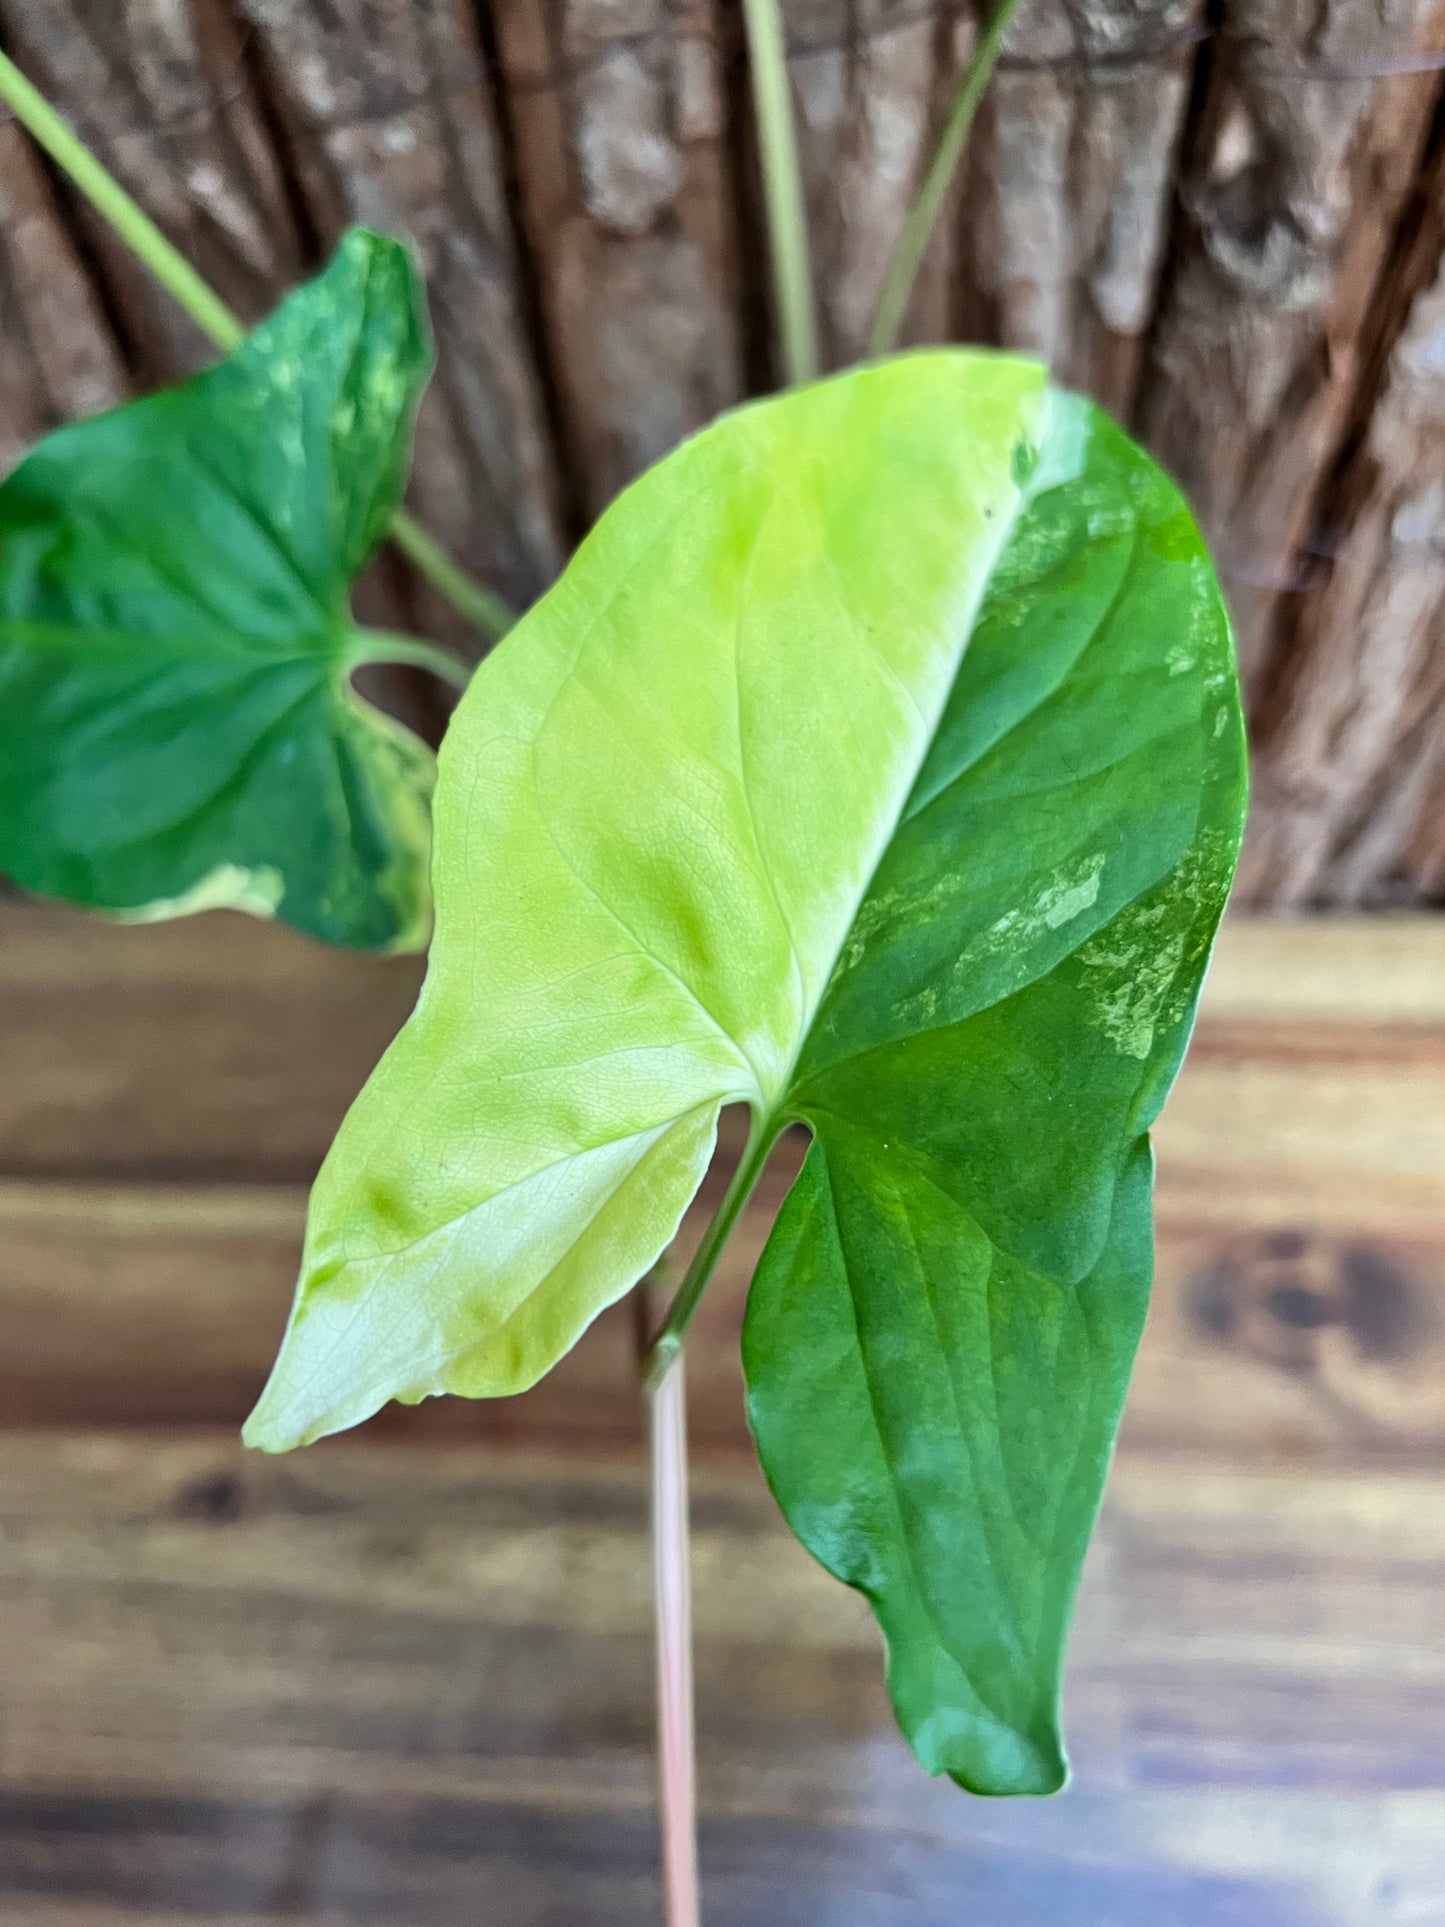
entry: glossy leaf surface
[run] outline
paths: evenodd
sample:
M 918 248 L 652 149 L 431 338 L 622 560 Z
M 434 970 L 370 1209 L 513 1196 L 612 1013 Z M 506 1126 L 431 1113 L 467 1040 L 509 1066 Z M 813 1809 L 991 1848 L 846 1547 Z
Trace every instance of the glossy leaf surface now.
M 31 890 L 142 918 L 224 905 L 276 916 L 330 941 L 380 948 L 416 947 L 429 929 L 428 859 L 433 756 L 417 738 L 354 695 L 348 678 L 358 661 L 386 655 L 386 640 L 358 633 L 347 610 L 350 582 L 376 546 L 399 500 L 409 457 L 411 418 L 432 361 L 422 295 L 406 251 L 396 242 L 354 230 L 324 275 L 296 292 L 225 361 L 176 388 L 52 434 L 0 488 L 0 868 Z
M 437 810 L 437 932 L 422 1002 L 348 1117 L 316 1188 L 293 1323 L 248 1438 L 276 1450 L 362 1419 L 390 1397 L 514 1392 L 535 1381 L 666 1246 L 707 1164 L 722 1103 L 749 1102 L 764 1138 L 800 1118 L 815 1141 L 755 1280 L 745 1343 L 752 1417 L 768 1475 L 799 1537 L 880 1613 L 900 1719 L 926 1765 L 992 1791 L 1044 1790 L 1060 1781 L 1056 1684 L 1063 1634 L 1148 1290 L 1148 1125 L 1177 1065 L 1237 846 L 1243 798 L 1239 715 L 1227 626 L 1199 537 L 1170 483 L 1102 417 L 1017 360 L 947 350 L 888 362 L 729 416 L 646 475 L 604 518 L 562 581 L 485 663 L 443 746 Z
M 751 1420 L 770 1481 L 797 1533 L 826 1566 L 871 1597 L 887 1638 L 892 1696 L 921 1760 L 979 1791 L 1051 1792 L 1064 1782 L 1057 1699 L 1064 1635 L 1145 1312 L 1152 1266 L 1148 1130 L 1181 1060 L 1214 929 L 1229 887 L 1242 815 L 1242 748 L 1227 624 L 1175 490 L 1110 426 L 1093 416 L 1080 473 L 1026 506 L 995 576 L 931 751 L 866 898 L 795 1074 L 790 1102 L 815 1139 L 765 1252 L 750 1297 L 744 1344 Z

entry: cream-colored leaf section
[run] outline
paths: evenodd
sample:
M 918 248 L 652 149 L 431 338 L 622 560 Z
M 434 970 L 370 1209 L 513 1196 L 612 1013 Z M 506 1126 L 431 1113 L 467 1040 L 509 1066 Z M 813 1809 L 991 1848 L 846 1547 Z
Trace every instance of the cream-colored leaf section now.
M 300 1444 L 368 1417 L 390 1397 L 412 1402 L 443 1390 L 477 1398 L 513 1392 L 537 1381 L 595 1313 L 588 1294 L 596 1271 L 639 1277 L 660 1256 L 656 1218 L 648 1209 L 653 1188 L 683 1183 L 695 1189 L 713 1148 L 718 1107 L 714 1104 L 663 1127 L 599 1146 L 537 1172 L 408 1245 L 363 1258 L 347 1269 L 345 1290 L 317 1291 L 298 1301 L 286 1345 L 263 1401 L 247 1427 L 248 1442 Z M 481 1259 L 494 1289 L 458 1300 L 457 1271 Z M 338 1393 L 336 1356 L 370 1360 L 373 1374 L 348 1371 Z M 398 1268 L 404 1275 L 404 1289 L 387 1289 Z
M 217 865 L 189 889 L 169 898 L 158 899 L 135 907 L 111 910 L 103 913 L 116 922 L 138 924 L 173 920 L 212 910 L 232 908 L 267 920 L 274 917 L 284 895 L 284 878 L 273 866 L 244 867 L 230 863 Z
M 983 594 L 1047 432 L 1051 390 L 1036 364 L 960 351 L 930 351 L 853 373 L 728 416 L 644 476 L 606 514 L 558 584 L 481 667 L 459 709 L 440 756 L 435 838 L 436 935 L 422 1000 L 347 1118 L 315 1189 L 297 1305 L 280 1363 L 247 1436 L 275 1450 L 354 1421 L 391 1396 L 521 1390 L 667 1245 L 705 1167 L 718 1106 L 744 1100 L 766 1114 L 780 1098 L 837 956 L 934 734 Z

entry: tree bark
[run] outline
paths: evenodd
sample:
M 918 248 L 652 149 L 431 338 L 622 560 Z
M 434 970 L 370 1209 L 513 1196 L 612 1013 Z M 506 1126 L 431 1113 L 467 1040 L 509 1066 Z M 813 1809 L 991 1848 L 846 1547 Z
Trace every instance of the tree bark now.
M 503 156 L 476 16 L 456 0 L 240 0 L 259 37 L 262 69 L 274 90 L 309 217 L 327 246 L 346 222 L 358 221 L 412 239 L 426 277 L 439 349 L 438 371 L 419 419 L 413 502 L 428 530 L 508 598 L 530 601 L 557 571 L 564 553 L 541 379 L 533 358 L 504 189 Z M 432 609 L 432 627 L 446 620 Z
M 732 184 L 726 147 L 727 109 L 715 7 L 704 0 L 494 0 L 499 48 L 516 131 L 526 232 L 540 275 L 548 349 L 582 510 L 593 516 L 638 471 L 742 395 L 743 380 Z
M 1440 85 L 1435 71 L 1394 71 L 1424 65 L 1445 38 L 1445 5 L 1431 0 L 1229 0 L 1210 52 L 1207 96 L 1180 192 L 1186 217 L 1171 281 L 1156 328 L 1139 419 L 1148 442 L 1182 480 L 1211 536 L 1231 593 L 1243 669 L 1253 692 L 1265 685 L 1282 597 L 1293 590 L 1322 484 L 1331 467 L 1354 393 L 1355 347 L 1419 161 Z
M 1445 377 L 1444 165 L 1437 162 L 1414 245 L 1397 266 L 1407 317 L 1372 387 L 1362 439 L 1326 498 L 1340 553 L 1303 596 L 1279 680 L 1262 712 L 1256 745 L 1256 800 L 1242 884 L 1253 900 L 1283 906 L 1411 900 L 1439 892 L 1445 876 L 1441 786 L 1445 781 Z
M 919 0 L 787 0 L 784 15 L 818 301 L 822 360 L 828 369 L 848 365 L 862 354 L 894 243 L 927 164 L 953 87 L 977 36 L 971 14 L 944 5 L 920 6 Z M 904 327 L 905 341 L 938 341 L 950 338 L 955 188 L 922 271 Z
M 0 0 L 0 28 L 14 58 L 197 269 L 246 320 L 256 320 L 301 273 L 301 255 L 281 173 L 253 90 L 243 37 L 221 0 L 65 0 Z M 77 214 L 109 285 L 139 382 L 149 386 L 210 361 L 216 351 L 90 210 L 81 204 Z
M 1165 250 L 1175 157 L 1181 137 L 1198 25 L 1198 0 L 1031 0 L 1010 29 L 984 117 L 983 135 L 964 221 L 977 231 L 978 243 L 959 250 L 965 268 L 960 330 L 966 337 L 981 334 L 1043 356 L 1061 379 L 1126 416 L 1130 413 Z
M 982 340 L 1030 349 L 1136 426 L 1189 492 L 1212 539 L 1236 619 L 1255 728 L 1256 805 L 1242 888 L 1253 901 L 1283 904 L 1434 900 L 1445 894 L 1445 759 L 1438 660 L 1445 616 L 1431 581 L 1445 559 L 1445 427 L 1432 362 L 1445 191 L 1445 0 L 1214 0 L 1109 0 L 1029 0 L 1015 22 L 907 315 L 903 341 Z M 746 392 L 771 385 L 766 248 L 738 0 L 0 0 L 0 39 L 233 307 L 254 320 L 356 219 L 411 235 L 425 269 L 440 349 L 438 375 L 421 414 L 412 501 L 429 529 L 517 604 L 544 588 L 587 523 L 635 472 Z M 897 234 L 991 0 L 782 0 L 826 366 L 859 356 Z M 6 465 L 47 428 L 198 365 L 213 352 L 11 126 L 0 127 L 0 458 Z M 463 639 L 466 631 L 391 558 L 361 586 L 368 618 Z
M 54 427 L 116 403 L 126 393 L 126 374 L 102 311 L 59 216 L 47 179 L 26 137 L 13 122 L 0 123 L 0 387 L 0 474 L 7 473 L 35 440 Z
M 1062 379 L 1128 411 L 1166 242 L 1173 165 L 1187 102 L 1197 0 L 1031 0 L 1015 21 L 910 309 L 905 340 L 991 340 L 1043 355 Z M 933 149 L 988 8 L 919 7 L 916 0 L 792 0 L 787 16 L 827 364 L 841 366 L 860 355 L 895 237 Z

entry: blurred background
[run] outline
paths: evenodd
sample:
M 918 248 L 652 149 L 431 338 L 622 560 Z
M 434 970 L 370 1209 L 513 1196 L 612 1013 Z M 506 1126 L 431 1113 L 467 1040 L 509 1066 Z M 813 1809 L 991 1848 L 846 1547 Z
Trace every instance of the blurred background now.
M 1068 1691 L 1076 1784 L 1047 1805 L 976 1802 L 921 1777 L 888 1720 L 869 1619 L 790 1542 L 750 1461 L 735 1357 L 745 1279 L 788 1178 L 785 1157 L 756 1201 L 691 1343 L 704 1868 L 709 1927 L 1347 1927 L 1445 1921 L 1445 925 L 1445 519 L 1445 0 L 1024 0 L 914 301 L 908 336 L 1030 348 L 1115 411 L 1183 482 L 1212 541 L 1235 616 L 1253 726 L 1255 805 L 1243 871 L 1190 1062 L 1160 1130 L 1160 1278 L 1114 1482 L 1085 1585 Z M 536 1393 L 483 1408 L 442 1401 L 279 1463 L 241 1455 L 234 1434 L 269 1364 L 292 1285 L 307 1184 L 341 1113 L 415 997 L 420 965 L 346 957 L 230 916 L 125 931 L 0 894 L 0 1921 L 4 1927 L 622 1925 L 656 1920 L 645 1491 L 628 1313 L 610 1314 Z M 0 0 L 0 41 L 237 310 L 257 319 L 353 219 L 413 237 L 427 274 L 441 363 L 421 419 L 412 503 L 428 527 L 509 598 L 528 601 L 623 482 L 721 407 L 773 385 L 768 282 L 738 0 Z M 898 225 L 979 22 L 974 8 L 917 0 L 783 0 L 829 364 L 857 356 Z M 6 121 L 0 120 L 0 468 L 48 429 L 205 363 L 205 344 Z M 364 585 L 370 618 L 467 642 L 390 556 Z M 434 730 L 445 720 L 430 687 L 394 671 L 390 699 Z

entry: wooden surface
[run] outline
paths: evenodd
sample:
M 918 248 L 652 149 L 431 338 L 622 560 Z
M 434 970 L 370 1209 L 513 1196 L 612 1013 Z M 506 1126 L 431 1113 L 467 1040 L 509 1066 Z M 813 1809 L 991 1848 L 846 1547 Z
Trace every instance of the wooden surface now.
M 555 1375 L 521 1400 L 429 1403 L 282 1461 L 242 1454 L 233 1440 L 285 1317 L 309 1175 L 343 1106 L 415 993 L 416 967 L 337 956 L 229 916 L 127 931 L 14 902 L 0 906 L 0 1915 L 2 1927 L 583 1927 L 656 1922 L 644 1479 L 626 1308 L 603 1318 Z M 735 1337 L 746 1279 L 797 1152 L 784 1146 L 702 1311 L 690 1349 L 707 1927 L 1391 1927 L 1445 1916 L 1445 923 L 1391 917 L 1366 923 L 1232 923 L 1223 936 L 1191 1059 L 1159 1132 L 1159 1278 L 1115 1474 L 1086 1578 L 1067 1685 L 1075 1784 L 1056 1802 L 973 1801 L 920 1775 L 887 1718 L 875 1636 L 863 1606 L 816 1571 L 784 1531 L 752 1461 L 742 1421 Z M 715 1201 L 738 1133 L 731 1119 L 701 1204 Z
M 1132 426 L 1185 485 L 1212 540 L 1237 624 L 1254 725 L 1257 805 L 1242 897 L 1273 906 L 1437 903 L 1445 894 L 1445 680 L 1440 672 L 1445 495 L 1440 286 L 1445 222 L 1445 0 L 1029 0 L 1016 18 L 920 280 L 906 338 L 997 342 L 1036 353 Z M 438 536 L 519 604 L 546 586 L 594 515 L 633 474 L 725 406 L 775 384 L 770 285 L 740 0 L 34 0 L 0 0 L 0 43 L 47 89 L 147 210 L 247 319 L 255 319 L 357 219 L 408 235 L 426 272 L 439 347 L 438 374 L 420 416 L 412 505 Z M 782 0 L 826 365 L 858 356 L 896 234 L 991 0 Z M 48 427 L 197 365 L 208 353 L 195 330 L 0 115 L 0 469 Z M 472 650 L 477 640 L 396 560 L 366 589 L 365 614 L 383 627 L 422 627 Z
M 432 1927 L 636 1926 L 657 1921 L 651 1787 L 646 1517 L 637 1465 L 329 1444 L 292 1463 L 245 1459 L 225 1442 L 13 1435 L 0 1458 L 6 1728 L 0 1921 L 26 1927 L 292 1921 Z M 755 1472 L 705 1465 L 694 1497 L 703 1863 L 708 1927 L 1359 1927 L 1438 1919 L 1445 1907 L 1444 1657 L 1437 1632 L 1445 1559 L 1441 1478 L 1422 1471 L 1228 1471 L 1195 1456 L 1127 1457 L 1118 1469 L 1084 1588 L 1068 1685 L 1075 1785 L 1052 1803 L 974 1801 L 919 1774 L 887 1721 L 876 1636 L 860 1602 L 825 1578 L 787 1536 Z

